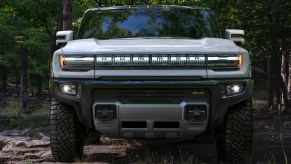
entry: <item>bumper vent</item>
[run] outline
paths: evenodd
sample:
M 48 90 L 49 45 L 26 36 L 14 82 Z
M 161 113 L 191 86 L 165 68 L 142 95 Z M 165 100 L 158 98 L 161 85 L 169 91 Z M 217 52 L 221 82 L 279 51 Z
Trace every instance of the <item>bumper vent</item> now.
M 140 128 L 147 128 L 147 122 L 145 121 L 123 121 L 121 126 L 123 127 L 121 128 L 131 128 L 135 129 Z
M 131 104 L 138 103 L 136 104 L 147 103 L 158 103 L 156 104 L 163 103 L 169 103 L 169 104 L 173 103 L 173 104 L 182 102 L 185 99 L 186 93 L 185 89 L 118 89 L 116 92 L 116 96 L 118 100 L 122 103 L 127 104 Z
M 161 129 L 178 129 L 179 127 L 179 122 L 155 122 L 154 124 L 154 128 Z
M 187 105 L 185 108 L 185 120 L 189 120 L 193 122 L 197 122 L 206 120 L 207 118 L 207 107 L 208 109 L 207 105 L 203 105 L 201 104 L 199 105 Z

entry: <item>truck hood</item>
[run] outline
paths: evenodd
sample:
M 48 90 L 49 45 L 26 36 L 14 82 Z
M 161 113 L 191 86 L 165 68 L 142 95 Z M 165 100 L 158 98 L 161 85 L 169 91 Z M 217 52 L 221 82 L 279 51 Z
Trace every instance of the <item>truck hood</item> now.
M 243 53 L 247 54 L 247 51 L 237 46 L 230 40 L 214 38 L 190 39 L 157 38 L 153 39 L 135 38 L 128 39 L 111 39 L 107 40 L 85 39 L 70 41 L 67 45 L 57 52 L 62 51 L 63 54 L 68 55 L 84 55 L 113 54 L 173 54 L 177 55 L 182 54 L 232 54 Z M 248 77 L 249 63 L 248 55 L 245 55 L 245 63 L 242 69 L 235 71 L 215 71 L 207 69 L 199 69 L 167 70 L 169 69 L 161 70 L 157 69 L 151 70 L 101 70 L 91 70 L 77 74 L 79 78 L 88 78 L 115 77 L 158 77 L 162 76 L 175 77 L 190 77 L 211 78 Z M 67 78 L 76 77 L 76 72 L 66 71 L 61 70 L 60 67 L 53 67 L 54 77 L 58 77 Z M 58 66 L 58 56 L 54 54 L 54 66 Z
M 110 39 L 106 40 L 90 39 L 84 39 L 71 41 L 62 49 L 64 54 L 103 54 L 128 53 L 133 54 L 137 53 L 142 54 L 149 54 L 158 53 L 158 54 L 165 53 L 172 54 L 174 53 L 179 54 L 188 53 L 201 54 L 224 53 L 237 53 L 240 51 L 240 47 L 236 46 L 232 41 L 224 39 L 214 38 L 190 39 L 184 39 L 162 38 L 149 39 L 141 38 L 125 38 L 123 39 Z

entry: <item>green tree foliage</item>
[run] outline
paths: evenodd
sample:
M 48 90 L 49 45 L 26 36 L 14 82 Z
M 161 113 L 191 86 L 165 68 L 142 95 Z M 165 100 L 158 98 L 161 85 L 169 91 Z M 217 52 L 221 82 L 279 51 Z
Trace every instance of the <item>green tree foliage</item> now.
M 62 13 L 62 6 L 61 1 L 57 0 L 36 0 L 38 1 L 30 0 L 15 0 L 11 1 L 7 0 L 5 3 L 8 8 L 17 16 L 25 18 L 28 21 L 35 27 L 40 27 L 45 28 L 45 32 L 50 36 L 52 35 L 52 32 L 55 27 L 58 20 L 58 16 L 61 11 Z
M 275 94 L 278 100 L 281 99 L 282 91 L 286 90 L 287 83 L 286 79 L 290 76 L 288 70 L 290 63 L 285 63 L 284 71 L 282 76 L 281 68 L 282 58 L 286 60 L 290 53 L 291 48 L 291 1 L 285 0 L 262 0 L 258 1 L 248 0 L 236 0 L 232 1 L 220 0 L 142 0 L 72 0 L 73 4 L 73 28 L 76 33 L 82 19 L 83 13 L 90 8 L 111 6 L 124 5 L 178 5 L 207 7 L 212 10 L 217 19 L 222 35 L 224 35 L 224 30 L 229 28 L 244 29 L 246 42 L 244 47 L 249 50 L 253 64 L 253 67 L 269 73 L 269 81 L 270 101 Z M 0 7 L 0 85 L 1 91 L 5 91 L 3 87 L 9 79 L 17 83 L 19 76 L 19 57 L 21 44 L 27 45 L 29 54 L 28 59 L 28 77 L 31 90 L 40 90 L 47 82 L 49 75 L 49 62 L 51 55 L 55 49 L 55 32 L 62 29 L 62 23 L 63 1 L 57 0 L 0 0 Z M 20 36 L 26 36 L 22 43 L 18 42 Z M 270 106 L 274 103 L 270 102 Z
M 191 1 L 183 2 L 180 4 L 193 5 L 197 5 L 211 8 L 217 18 L 223 35 L 225 29 L 231 28 L 244 29 L 245 33 L 246 44 L 244 45 L 249 51 L 254 68 L 262 70 L 268 74 L 269 105 L 271 106 L 274 104 L 273 97 L 275 94 L 277 100 L 276 104 L 280 104 L 283 97 L 284 101 L 283 104 L 287 104 L 287 88 L 290 78 L 290 74 L 289 70 L 290 64 L 288 59 L 290 55 L 291 51 L 291 1 L 285 0 L 280 0 L 276 1 L 270 0 L 259 1 L 247 0 L 236 0 L 232 1 L 218 0 L 216 1 L 206 0 Z M 282 62 L 284 63 L 284 68 L 281 68 Z M 289 83 L 289 91 L 291 90 L 291 86 Z
M 13 73 L 12 70 L 15 70 L 18 62 L 18 58 L 16 56 L 16 52 L 14 48 L 15 46 L 14 42 L 16 34 L 17 33 L 13 30 L 16 26 L 18 21 L 17 20 L 12 14 L 4 12 L 2 8 L 0 11 L 0 88 L 2 92 L 6 92 L 7 80 L 8 82 L 9 75 Z
M 44 83 L 47 87 L 47 83 L 49 79 L 49 63 L 51 55 L 49 54 L 50 50 L 50 46 L 49 48 L 48 43 L 49 38 L 44 32 L 38 29 L 32 28 L 26 30 L 26 32 L 27 36 L 31 36 L 27 39 L 26 43 L 28 44 L 29 48 L 28 72 L 29 82 L 28 86 L 31 91 L 32 95 L 36 92 L 38 96 L 41 96 L 41 91 Z
M 0 83 L 1 91 L 5 92 L 8 80 L 10 80 L 18 85 L 20 77 L 19 73 L 20 61 L 19 62 L 21 47 L 23 45 L 27 46 L 29 54 L 28 69 L 29 86 L 36 86 L 39 95 L 44 83 L 46 87 L 49 76 L 49 67 L 51 40 L 56 24 L 55 22 L 58 18 L 58 14 L 56 14 L 57 8 L 61 8 L 58 1 L 27 1 L 3 1 L 0 10 L 0 38 L 1 42 L 0 47 Z M 42 6 L 51 6 L 48 9 Z M 36 87 L 30 87 L 32 91 Z M 53 41 L 54 45 L 55 41 Z

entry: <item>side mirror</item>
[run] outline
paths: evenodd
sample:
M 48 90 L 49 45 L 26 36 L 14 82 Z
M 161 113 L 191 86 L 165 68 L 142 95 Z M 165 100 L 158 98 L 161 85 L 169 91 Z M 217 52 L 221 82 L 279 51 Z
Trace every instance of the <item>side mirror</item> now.
M 239 46 L 241 46 L 245 44 L 244 34 L 244 30 L 234 29 L 226 29 L 225 32 L 225 38 L 231 40 L 236 44 Z
M 56 34 L 56 39 L 57 37 L 56 41 L 56 45 L 59 46 L 61 44 L 65 44 L 72 40 L 73 40 L 73 31 L 58 31 Z

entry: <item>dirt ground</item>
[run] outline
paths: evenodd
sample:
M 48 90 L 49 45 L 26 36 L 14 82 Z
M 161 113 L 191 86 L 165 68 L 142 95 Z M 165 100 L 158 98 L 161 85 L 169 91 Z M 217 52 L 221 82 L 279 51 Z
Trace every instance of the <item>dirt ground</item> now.
M 86 150 L 88 161 L 93 161 L 115 163 L 218 163 L 216 152 L 216 145 L 213 143 L 201 143 L 185 142 L 183 143 L 167 141 L 145 141 L 141 140 L 134 144 L 124 145 L 126 146 L 119 149 L 112 147 L 112 151 L 118 150 L 119 153 L 103 153 L 99 154 L 94 152 L 99 150 L 98 146 L 88 147 Z M 285 163 L 285 157 L 291 160 L 291 115 L 286 115 L 281 117 L 277 116 L 255 116 L 254 128 L 253 147 L 252 161 L 246 163 Z M 281 132 L 280 129 L 280 123 L 281 125 Z
M 76 163 L 143 163 L 160 163 L 164 164 L 173 163 L 222 163 L 217 160 L 216 147 L 215 143 L 178 142 L 166 140 L 136 140 L 114 139 L 102 136 L 100 145 L 88 145 L 84 147 L 84 159 L 76 159 Z M 5 102 L 0 100 L 0 163 L 54 163 L 50 152 L 49 137 L 49 100 L 43 100 L 38 104 L 33 102 L 38 100 L 32 100 L 32 113 L 24 115 L 21 119 L 15 119 L 13 111 L 18 107 L 16 98 L 7 97 Z M 286 163 L 287 160 L 291 161 L 291 113 L 286 113 L 281 114 L 264 109 L 265 102 L 259 97 L 265 93 L 257 92 L 258 96 L 254 95 L 259 99 L 253 101 L 255 110 L 254 121 L 253 153 L 251 160 L 247 162 L 260 164 L 267 163 Z
M 102 136 L 100 145 L 87 145 L 84 150 L 85 155 L 82 160 L 76 159 L 77 163 L 218 163 L 216 152 L 216 147 L 214 143 L 201 143 L 187 142 L 163 141 L 161 140 L 157 141 L 112 139 Z M 285 157 L 291 160 L 291 115 L 287 114 L 280 117 L 277 115 L 256 115 L 254 125 L 254 139 L 252 160 L 248 163 L 285 163 Z M 0 135 L 0 157 L 0 163 L 53 163 L 49 145 L 45 140 L 34 140 L 32 137 L 6 136 L 3 131 Z M 31 146 L 25 146 L 21 141 Z M 37 143 L 34 146 L 30 143 Z

